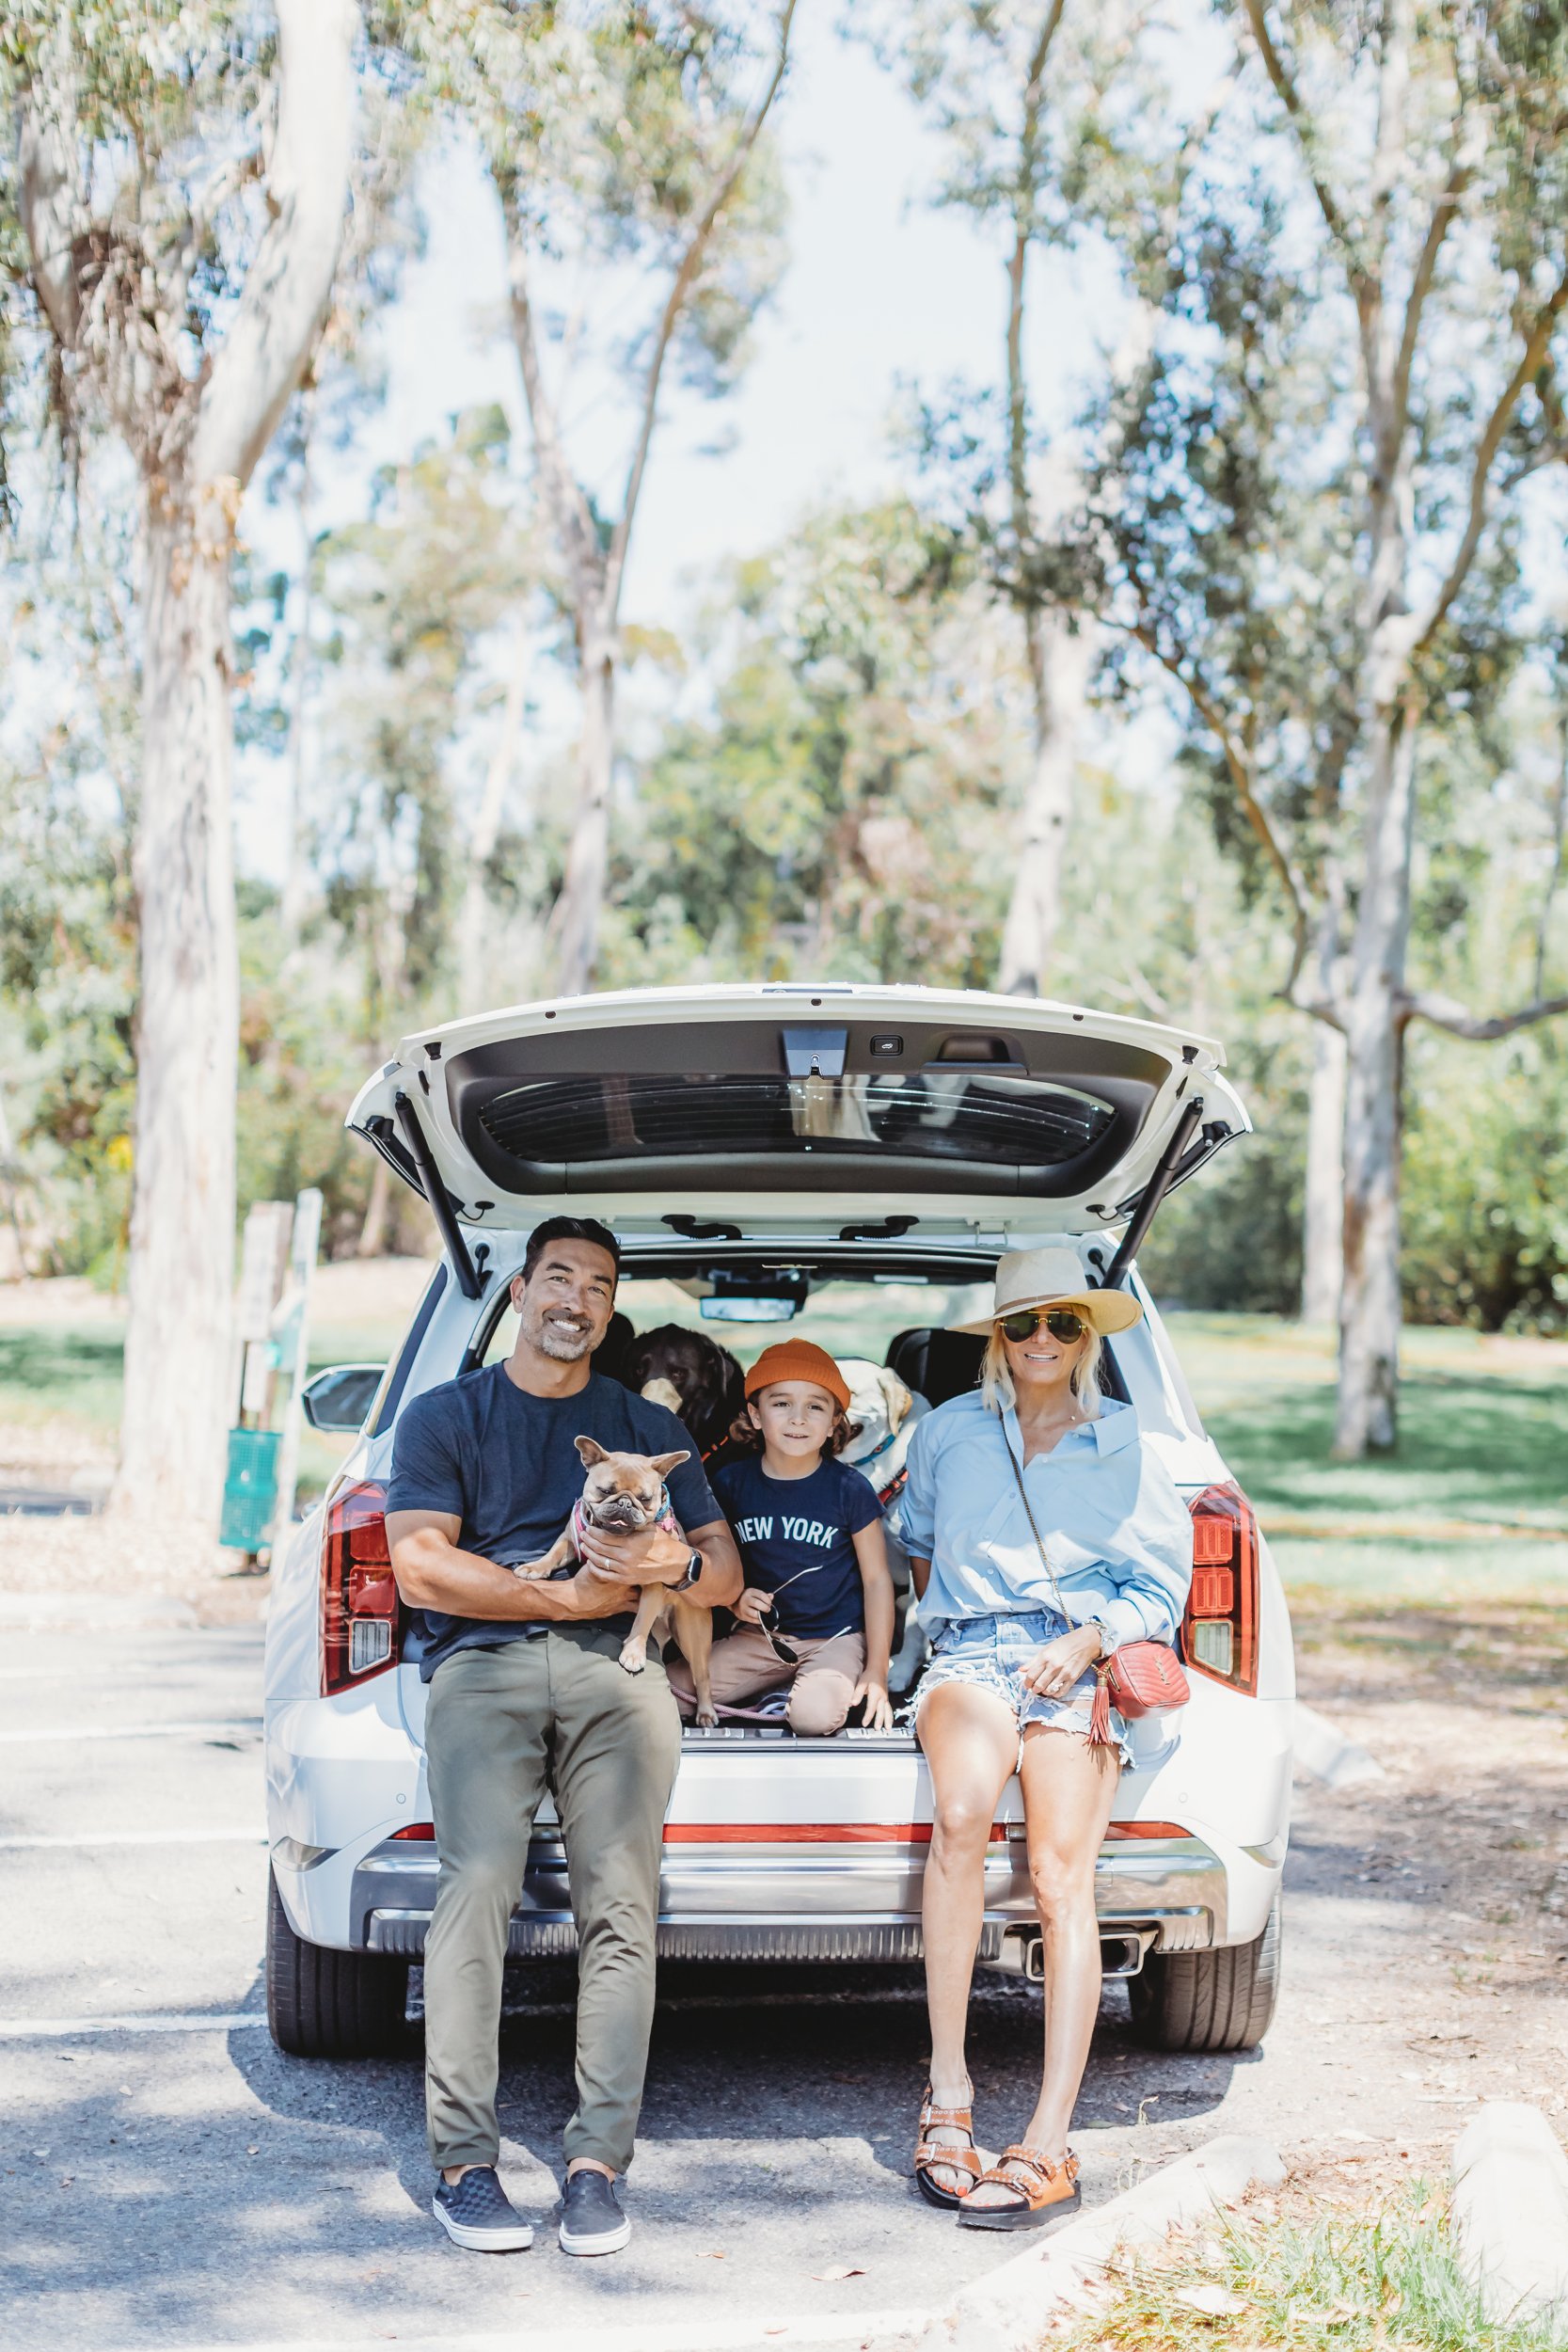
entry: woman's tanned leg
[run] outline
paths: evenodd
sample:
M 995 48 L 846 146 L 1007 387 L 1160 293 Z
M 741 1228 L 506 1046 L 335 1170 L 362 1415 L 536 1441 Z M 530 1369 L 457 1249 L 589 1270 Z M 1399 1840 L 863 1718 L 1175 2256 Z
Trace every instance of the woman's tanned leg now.
M 1019 1753 L 1017 1722 L 1010 1708 L 993 1692 L 954 1681 L 934 1688 L 919 1708 L 918 1734 L 932 1781 L 933 1822 L 924 1883 L 923 1933 L 932 2048 L 931 2083 L 936 2106 L 967 2107 L 973 2099 L 965 2055 L 965 2031 L 974 1962 L 983 1919 L 985 1856 L 998 1804 Z M 971 2186 L 969 2173 L 932 2168 L 936 2186 L 958 2192 Z M 944 2144 L 961 2143 L 961 2133 L 937 2126 L 930 2137 Z
M 1021 2138 L 1056 2161 L 1063 2156 L 1098 2013 L 1102 1986 L 1095 1901 L 1095 1867 L 1115 1798 L 1120 1769 L 1115 1747 L 1091 1747 L 1082 1736 L 1038 1724 L 1026 1727 L 1021 1769 L 1032 1883 L 1043 1933 L 1045 2045 L 1040 2095 Z M 979 2203 L 1017 2201 L 1000 2187 L 974 2192 Z

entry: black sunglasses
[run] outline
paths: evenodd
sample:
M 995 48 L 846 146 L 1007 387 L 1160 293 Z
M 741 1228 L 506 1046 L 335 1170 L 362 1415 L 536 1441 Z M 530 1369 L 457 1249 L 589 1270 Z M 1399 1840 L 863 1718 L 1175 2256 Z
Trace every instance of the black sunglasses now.
M 760 1629 L 782 1662 L 793 1665 L 799 1663 L 799 1651 L 776 1630 L 776 1611 L 770 1609 L 758 1621 Z
M 1088 1327 L 1083 1317 L 1072 1310 L 1062 1308 L 1023 1310 L 998 1319 L 998 1327 L 1006 1338 L 1017 1343 L 1029 1340 L 1043 1326 L 1053 1337 L 1064 1343 L 1070 1343 L 1079 1340 Z

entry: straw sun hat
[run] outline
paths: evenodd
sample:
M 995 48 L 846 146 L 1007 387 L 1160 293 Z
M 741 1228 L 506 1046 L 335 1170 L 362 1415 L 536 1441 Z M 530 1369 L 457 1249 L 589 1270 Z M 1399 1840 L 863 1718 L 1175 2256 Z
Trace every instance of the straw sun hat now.
M 993 1305 L 987 1316 L 950 1327 L 957 1331 L 988 1338 L 997 1321 L 1016 1311 L 1059 1306 L 1071 1308 L 1102 1335 L 1126 1329 L 1142 1319 L 1142 1306 L 1124 1291 L 1089 1288 L 1075 1249 L 1058 1246 L 1006 1253 L 996 1265 Z

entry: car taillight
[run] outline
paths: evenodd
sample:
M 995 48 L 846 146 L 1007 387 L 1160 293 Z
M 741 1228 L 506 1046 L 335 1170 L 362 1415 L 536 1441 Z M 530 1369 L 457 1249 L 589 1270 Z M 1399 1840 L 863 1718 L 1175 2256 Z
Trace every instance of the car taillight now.
M 325 1514 L 321 1565 L 322 1688 L 325 1696 L 391 1665 L 398 1652 L 399 1598 L 388 1547 L 385 1520 L 386 1490 L 378 1482 L 359 1482 L 345 1488 L 331 1500 Z
M 1258 1527 L 1252 1507 L 1238 1486 L 1227 1483 L 1208 1487 L 1189 1504 L 1194 1527 L 1194 1572 L 1192 1589 L 1182 1629 L 1182 1651 L 1188 1665 L 1227 1686 L 1253 1695 L 1257 1691 L 1259 1584 Z

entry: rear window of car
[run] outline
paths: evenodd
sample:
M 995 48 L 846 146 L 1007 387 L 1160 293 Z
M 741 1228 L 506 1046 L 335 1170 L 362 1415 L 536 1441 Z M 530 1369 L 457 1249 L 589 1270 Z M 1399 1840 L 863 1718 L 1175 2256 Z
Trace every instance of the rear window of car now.
M 830 1281 L 816 1287 L 799 1315 L 786 1324 L 718 1323 L 703 1319 L 699 1302 L 670 1279 L 623 1277 L 615 1303 L 641 1333 L 673 1322 L 706 1333 L 748 1366 L 767 1347 L 787 1338 L 808 1339 L 838 1358 L 864 1358 L 881 1363 L 895 1334 L 912 1327 L 941 1326 L 983 1311 L 990 1295 L 990 1284 L 957 1287 L 943 1283 Z M 491 1333 L 483 1359 L 488 1363 L 509 1354 L 516 1339 L 516 1317 L 509 1308 Z
M 1058 1082 L 1016 1075 L 927 1071 L 799 1080 L 758 1075 L 673 1075 L 655 1073 L 529 1079 L 496 1095 L 479 1111 L 483 1126 L 498 1148 L 518 1161 L 584 1163 L 628 1159 L 807 1153 L 825 1144 L 837 1154 L 983 1161 L 1022 1168 L 1060 1166 L 1078 1158 L 1103 1136 L 1117 1114 L 1102 1101 Z

